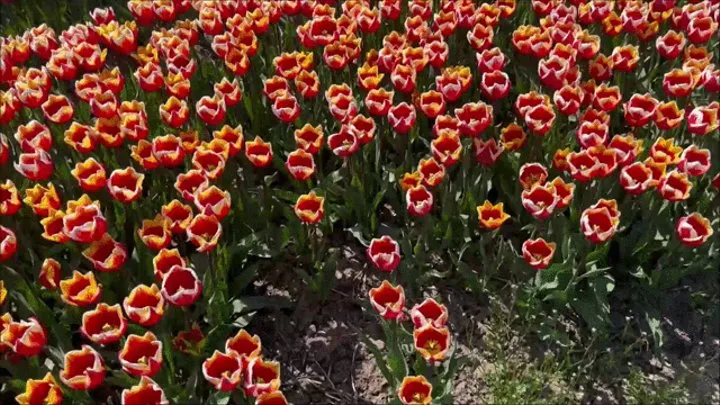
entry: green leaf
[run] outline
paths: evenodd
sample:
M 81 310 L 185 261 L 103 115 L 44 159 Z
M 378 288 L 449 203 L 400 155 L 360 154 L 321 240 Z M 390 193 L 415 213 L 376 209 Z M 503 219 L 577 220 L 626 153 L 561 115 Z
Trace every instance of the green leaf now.
M 381 352 L 377 345 L 369 338 L 362 333 L 361 338 L 362 341 L 373 356 L 378 367 L 388 383 L 390 384 L 394 391 L 397 387 L 398 382 L 393 375 L 390 370 L 384 356 Z

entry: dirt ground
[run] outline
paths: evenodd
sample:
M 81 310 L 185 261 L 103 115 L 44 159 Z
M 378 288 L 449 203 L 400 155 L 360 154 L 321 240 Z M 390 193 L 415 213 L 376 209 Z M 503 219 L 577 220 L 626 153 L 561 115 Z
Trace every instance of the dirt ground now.
M 368 266 L 362 247 L 348 242 L 343 250 L 336 275 L 336 285 L 328 300 L 321 304 L 308 291 L 292 285 L 296 277 L 290 260 L 279 260 L 269 263 L 262 282 L 270 295 L 284 295 L 296 302 L 294 310 L 272 311 L 254 319 L 247 328 L 262 338 L 264 355 L 280 362 L 282 366 L 283 389 L 291 403 L 380 404 L 391 401 L 389 389 L 372 356 L 360 341 L 362 333 L 381 345 L 381 330 L 374 315 L 363 310 L 369 289 L 380 284 L 382 275 Z M 682 380 L 687 388 L 691 403 L 720 403 L 720 393 L 718 387 L 720 372 L 717 359 L 720 347 L 717 336 L 717 326 L 705 324 L 692 310 L 683 295 L 668 298 L 671 303 L 669 314 L 662 321 L 668 338 L 665 350 L 659 359 L 648 353 L 637 360 L 637 367 L 641 369 L 648 385 L 654 384 L 658 386 Z M 450 312 L 449 323 L 459 354 L 467 359 L 466 366 L 460 369 L 454 387 L 454 403 L 497 403 L 485 379 L 491 373 L 497 373 L 492 351 L 486 347 L 486 336 L 493 333 L 490 304 L 480 302 L 468 293 L 455 290 L 426 291 L 426 295 L 442 297 Z M 559 398 L 586 403 L 627 403 L 627 381 L 621 378 L 610 378 L 605 381 L 599 380 L 591 386 L 575 386 L 572 379 L 560 379 L 544 382 L 548 395 L 563 392 Z M 516 364 L 536 362 L 542 355 L 538 342 L 528 342 L 525 337 L 507 335 L 506 330 L 504 336 L 495 336 Z

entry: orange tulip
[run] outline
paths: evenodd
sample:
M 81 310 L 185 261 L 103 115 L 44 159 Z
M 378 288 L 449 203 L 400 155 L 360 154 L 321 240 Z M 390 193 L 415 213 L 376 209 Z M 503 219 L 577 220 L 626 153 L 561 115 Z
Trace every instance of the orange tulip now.
M 0 215 L 7 216 L 15 215 L 20 209 L 22 204 L 19 198 L 18 190 L 14 183 L 8 179 L 4 183 L 0 183 Z M 26 199 L 28 205 L 33 206 L 36 199 L 30 197 L 37 195 L 38 203 L 41 198 L 41 190 L 42 186 L 37 185 L 38 191 L 30 191 L 35 189 L 29 189 L 26 192 L 28 196 Z M 59 206 L 59 199 L 56 204 Z
M 49 121 L 58 124 L 63 124 L 72 119 L 74 113 L 74 109 L 68 98 L 63 95 L 53 95 L 51 94 L 41 106 L 44 116 Z
M 305 124 L 302 128 L 296 129 L 294 133 L 295 140 L 298 148 L 310 153 L 313 154 L 317 153 L 321 149 L 323 142 L 323 130 L 321 126 L 317 126 L 315 127 L 309 124 Z
M 93 127 L 83 124 L 74 121 L 69 128 L 64 132 L 64 139 L 65 143 L 70 146 L 78 152 L 83 154 L 92 152 L 96 145 L 98 135 Z
M 122 313 L 121 306 L 117 304 L 110 306 L 104 303 L 99 303 L 94 310 L 86 311 L 82 316 L 82 323 L 80 330 L 83 336 L 94 343 L 104 345 L 114 343 L 120 340 L 125 333 L 127 327 L 127 323 Z
M 65 354 L 64 361 L 64 369 L 60 371 L 60 378 L 63 383 L 72 389 L 89 391 L 97 387 L 103 382 L 106 372 L 105 365 L 100 354 L 91 347 L 83 344 L 81 350 L 73 350 Z
M 42 219 L 40 222 L 43 227 L 44 231 L 42 235 L 47 240 L 58 243 L 64 243 L 71 239 L 64 233 L 64 225 L 63 221 L 65 214 L 62 210 L 49 212 L 47 217 Z
M 151 286 L 139 285 L 132 289 L 127 297 L 123 301 L 123 308 L 129 319 L 134 322 L 146 327 L 150 327 L 155 325 L 161 320 L 164 313 L 164 299 L 160 292 L 160 290 L 156 284 L 152 284 Z
M 173 238 L 170 229 L 170 220 L 159 213 L 154 219 L 142 221 L 142 225 L 138 230 L 138 235 L 145 245 L 151 249 L 156 250 L 162 249 L 168 246 Z
M 165 405 L 169 404 L 164 392 L 161 387 L 157 385 L 154 381 L 147 377 L 143 376 L 140 380 L 139 384 L 123 390 L 121 394 L 121 403 L 125 405 Z
M 404 311 L 405 303 L 405 296 L 403 286 L 393 286 L 385 279 L 379 287 L 373 288 L 369 291 L 370 302 L 373 307 L 378 313 L 382 317 L 389 320 L 403 320 L 405 317 Z
M 142 185 L 144 178 L 144 174 L 137 173 L 134 168 L 130 167 L 123 169 L 117 169 L 112 172 L 108 179 L 107 184 L 108 191 L 114 199 L 123 203 L 129 203 L 136 200 L 140 197 L 143 190 Z
M 82 252 L 83 256 L 91 262 L 96 270 L 103 272 L 113 272 L 119 270 L 123 265 L 127 259 L 127 250 L 123 244 L 114 240 L 109 234 L 104 234 L 100 239 L 91 243 L 89 247 Z
M 204 361 L 202 365 L 202 371 L 205 379 L 213 385 L 217 389 L 221 391 L 233 391 L 241 382 L 243 371 L 243 365 L 241 359 L 233 353 L 227 354 L 215 350 L 212 356 Z
M 34 187 L 26 189 L 26 197 L 24 201 L 27 205 L 31 206 L 36 215 L 43 217 L 48 216 L 51 210 L 57 210 L 60 206 L 60 199 L 54 186 L 52 183 L 48 183 L 47 188 L 37 184 Z M 0 213 L 3 213 L 3 203 L 0 201 Z M 2 193 L 2 186 L 0 186 L 0 196 Z
M 490 201 L 486 200 L 482 205 L 477 207 L 477 211 L 480 223 L 483 227 L 491 230 L 499 228 L 502 224 L 510 218 L 508 214 L 504 212 L 504 206 L 503 202 L 493 205 Z
M 404 377 L 398 390 L 398 396 L 402 404 L 407 405 L 429 405 L 432 401 L 432 386 L 423 375 L 419 376 L 410 376 Z
M 278 362 L 266 361 L 259 357 L 243 359 L 244 373 L 244 380 L 243 385 L 246 395 L 254 397 L 275 391 L 280 387 L 280 366 Z
M 41 266 L 40 272 L 38 276 L 38 281 L 42 288 L 50 290 L 54 290 L 59 286 L 61 274 L 61 267 L 60 263 L 56 260 L 52 258 L 46 258 L 43 262 Z
M 426 361 L 434 364 L 443 361 L 446 357 L 451 345 L 452 341 L 449 330 L 445 327 L 441 328 L 437 328 L 430 323 L 420 328 L 415 329 L 413 334 L 415 349 Z
M 225 351 L 229 354 L 235 354 L 236 356 L 248 359 L 254 358 L 260 356 L 262 348 L 260 338 L 256 335 L 251 335 L 242 328 L 235 336 L 227 339 L 225 345 Z
M 523 257 L 530 266 L 537 270 L 540 270 L 548 267 L 554 255 L 556 248 L 556 244 L 552 242 L 549 243 L 542 238 L 536 239 L 529 239 L 524 242 L 522 246 L 522 253 Z
M 202 213 L 195 216 L 187 228 L 186 232 L 189 241 L 195 245 L 198 252 L 206 252 L 213 249 L 217 244 L 219 239 L 222 234 L 222 226 L 219 221 L 218 218 L 213 215 L 207 215 Z
M 63 401 L 63 394 L 55 379 L 51 373 L 47 372 L 45 376 L 41 379 L 28 379 L 25 384 L 25 391 L 14 398 L 18 404 L 23 405 L 45 404 L 50 405 L 60 405 Z
M 163 343 L 151 332 L 147 332 L 142 336 L 133 334 L 129 335 L 118 355 L 119 360 L 122 368 L 125 372 L 135 377 L 152 377 L 160 370 L 163 360 Z
M 271 143 L 265 142 L 257 135 L 254 140 L 246 142 L 245 149 L 245 155 L 255 167 L 266 167 L 271 163 L 273 154 Z
M 162 282 L 166 273 L 175 265 L 182 267 L 186 267 L 186 262 L 177 249 L 161 249 L 153 259 L 153 266 L 155 278 L 158 282 Z
M 47 336 L 45 330 L 36 318 L 31 318 L 27 321 L 21 320 L 17 322 L 9 322 L 0 332 L 0 346 L 8 347 L 14 354 L 25 357 L 32 357 L 41 353 L 47 343 Z
M 224 125 L 221 129 L 213 132 L 213 138 L 217 139 L 221 139 L 227 142 L 229 146 L 229 156 L 234 156 L 242 150 L 244 142 L 243 130 L 242 126 L 238 125 L 237 127 L 233 128 L 228 125 Z
M 175 199 L 169 203 L 164 205 L 161 209 L 162 216 L 169 221 L 169 228 L 172 233 L 184 233 L 187 227 L 190 223 L 193 217 L 193 209 L 188 205 L 182 204 L 179 200 Z

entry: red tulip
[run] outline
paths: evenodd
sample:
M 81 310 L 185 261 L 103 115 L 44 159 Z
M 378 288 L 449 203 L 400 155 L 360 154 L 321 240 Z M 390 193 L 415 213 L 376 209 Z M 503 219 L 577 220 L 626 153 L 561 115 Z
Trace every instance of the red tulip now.
M 488 167 L 494 165 L 497 160 L 502 154 L 504 150 L 503 146 L 498 144 L 493 137 L 487 142 L 478 137 L 472 140 L 475 146 L 475 160 L 483 166 Z
M 255 397 L 275 391 L 280 387 L 280 366 L 278 362 L 265 361 L 260 357 L 243 358 L 244 372 L 244 378 L 243 387 L 247 396 Z
M 240 384 L 242 376 L 243 370 L 241 358 L 233 353 L 227 354 L 215 350 L 212 356 L 204 361 L 202 365 L 202 371 L 205 379 L 213 385 L 217 389 L 221 391 L 233 391 Z
M 175 265 L 165 274 L 162 283 L 161 293 L 167 302 L 173 305 L 180 306 L 190 306 L 199 298 L 202 292 L 202 283 L 198 278 L 195 272 L 191 269 Z
M 622 168 L 620 175 L 620 183 L 625 191 L 633 195 L 639 195 L 656 185 L 651 169 L 641 162 L 635 162 Z
M 460 108 L 455 109 L 455 115 L 460 123 L 460 133 L 465 136 L 475 137 L 479 135 L 493 123 L 493 107 L 482 102 L 478 102 L 476 103 L 466 103 Z
M 39 355 L 44 349 L 47 343 L 47 336 L 43 327 L 36 318 L 32 317 L 27 321 L 9 322 L 0 332 L 0 345 L 9 348 L 14 354 L 25 357 L 31 357 Z
M 430 188 L 434 188 L 441 183 L 446 173 L 445 166 L 440 163 L 434 158 L 430 158 L 426 159 L 421 159 L 418 165 L 418 170 L 423 185 Z
M 711 164 L 711 157 L 710 150 L 698 148 L 694 143 L 682 151 L 680 158 L 680 162 L 678 164 L 678 170 L 687 174 L 690 176 L 699 176 L 703 175 L 709 171 Z
M 709 220 L 698 213 L 695 212 L 687 216 L 680 217 L 677 222 L 675 228 L 677 236 L 685 246 L 693 248 L 703 244 L 714 234 Z
M 18 162 L 14 164 L 15 169 L 22 175 L 29 180 L 38 182 L 46 180 L 51 177 L 54 169 L 53 162 L 49 154 L 45 151 L 41 149 L 37 149 L 35 152 L 29 153 L 23 153 L 19 155 Z
M 474 50 L 478 52 L 481 52 L 491 47 L 492 45 L 494 34 L 492 26 L 487 26 L 480 24 L 476 24 L 472 29 L 468 31 L 466 36 L 468 41 Z
M 544 269 L 548 267 L 555 253 L 556 248 L 556 244 L 552 242 L 549 243 L 542 238 L 536 239 L 529 239 L 524 242 L 522 246 L 522 251 L 523 257 L 530 266 L 537 270 Z
M 554 92 L 553 101 L 559 112 L 565 115 L 574 115 L 578 113 L 582 104 L 583 96 L 583 91 L 580 86 L 565 85 L 558 90 Z
M 65 354 L 64 359 L 64 369 L 60 371 L 60 378 L 63 383 L 72 389 L 88 391 L 95 389 L 103 382 L 106 372 L 104 363 L 100 354 L 91 347 L 83 344 L 81 350 L 73 350 Z
M 127 316 L 131 321 L 139 324 L 145 327 L 150 327 L 155 325 L 161 320 L 164 313 L 164 299 L 160 292 L 160 289 L 154 284 L 147 286 L 141 284 L 132 289 L 127 297 L 123 301 L 123 308 Z
M 687 174 L 679 171 L 673 170 L 660 178 L 657 189 L 662 198 L 671 202 L 687 200 L 694 185 L 689 180 Z
M 431 403 L 432 399 L 432 386 L 423 375 L 419 376 L 405 376 L 398 390 L 398 397 L 403 405 L 427 405 Z
M 52 93 L 42 105 L 42 110 L 45 117 L 48 121 L 58 124 L 63 124 L 72 119 L 74 112 L 74 108 L 66 96 L 62 95 L 52 95 Z
M 127 323 L 123 315 L 119 304 L 111 306 L 100 302 L 94 310 L 90 310 L 85 312 L 82 317 L 82 325 L 80 329 L 83 336 L 94 343 L 105 345 L 117 342 L 123 337 L 127 328 Z
M 47 372 L 43 378 L 39 380 L 35 379 L 28 379 L 25 384 L 25 391 L 14 398 L 18 404 L 34 404 L 61 405 L 63 398 L 63 394 L 51 372 Z
M 433 205 L 433 196 L 431 192 L 422 185 L 409 189 L 406 193 L 406 208 L 411 215 L 417 217 L 421 217 L 429 213 Z
M 596 121 L 582 121 L 576 133 L 576 137 L 579 145 L 584 149 L 599 145 L 603 145 L 607 143 L 609 135 L 609 126 L 599 121 L 595 120 Z
M 136 80 L 144 92 L 154 92 L 163 88 L 164 84 L 164 80 L 162 71 L 159 65 L 153 62 L 149 62 L 138 68 L 134 73 Z
M 400 263 L 401 260 L 399 244 L 389 236 L 383 236 L 380 238 L 376 238 L 372 239 L 367 250 L 368 256 L 375 267 L 379 270 L 386 272 L 393 272 Z
M 110 175 L 107 182 L 107 188 L 112 197 L 118 201 L 124 203 L 129 203 L 136 200 L 140 197 L 143 190 L 142 184 L 144 179 L 144 174 L 137 173 L 132 167 L 126 167 L 128 168 L 114 170 Z
M 438 328 L 444 327 L 448 319 L 448 311 L 446 306 L 438 303 L 438 302 L 431 298 L 427 298 L 420 304 L 414 306 L 410 311 L 410 316 L 416 329 L 420 328 L 428 324 L 431 324 Z
M 545 184 L 548 174 L 547 169 L 542 164 L 536 163 L 527 163 L 520 167 L 518 179 L 524 190 L 530 190 L 536 185 L 541 185 Z
M 142 376 L 139 384 L 123 390 L 121 394 L 121 405 L 168 405 L 169 403 L 161 387 L 157 385 L 154 381 L 147 377 Z
M 617 168 L 617 159 L 615 150 L 606 148 L 600 144 L 579 152 L 570 152 L 567 156 L 568 169 L 573 178 L 578 181 L 586 182 L 596 178 L 606 177 Z
M 241 93 L 239 84 L 235 78 L 233 81 L 229 81 L 224 76 L 221 81 L 214 84 L 213 88 L 216 96 L 220 96 L 221 95 L 226 107 L 230 107 L 234 106 L 240 102 L 242 98 L 242 93 Z
M 83 256 L 89 260 L 93 265 L 95 269 L 101 272 L 113 272 L 119 270 L 123 265 L 127 259 L 127 250 L 123 244 L 114 240 L 109 234 L 104 234 L 100 239 L 93 242 L 82 252 Z
M 199 118 L 208 125 L 219 125 L 225 120 L 226 108 L 224 98 L 220 98 L 216 95 L 212 97 L 204 96 L 196 103 L 196 112 Z
M 696 76 L 692 72 L 681 69 L 673 69 L 663 75 L 663 91 L 669 96 L 679 98 L 688 96 L 695 88 L 697 83 Z
M 404 134 L 409 132 L 415 124 L 416 118 L 416 114 L 414 106 L 405 102 L 404 102 L 390 108 L 388 114 L 388 120 L 394 131 Z
M 534 107 L 527 112 L 524 117 L 526 125 L 528 126 L 531 131 L 537 135 L 545 135 L 553 126 L 556 116 L 551 106 L 545 104 L 541 104 Z
M 538 73 L 540 80 L 544 85 L 553 90 L 557 90 L 561 88 L 565 82 L 565 78 L 570 68 L 569 62 L 556 56 L 546 59 L 541 60 L 538 65 Z
M 366 107 L 371 115 L 380 116 L 387 115 L 393 104 L 394 91 L 387 91 L 382 88 L 376 89 L 370 90 L 366 96 L 365 101 Z
M 559 197 L 556 192 L 554 186 L 550 184 L 540 185 L 542 184 L 537 184 L 530 189 L 522 191 L 522 205 L 532 216 L 538 219 L 546 219 L 552 214 L 559 202 Z
M 613 237 L 619 224 L 619 218 L 612 216 L 610 210 L 606 207 L 591 207 L 582 212 L 580 221 L 581 229 L 586 238 L 593 243 L 601 243 L 606 241 Z
M 673 30 L 669 30 L 664 35 L 657 38 L 655 43 L 658 54 L 666 59 L 673 59 L 679 56 L 685 46 L 686 42 L 684 34 L 681 32 L 677 32 Z
M 506 63 L 506 58 L 504 54 L 500 48 L 495 47 L 493 48 L 484 50 L 480 53 L 476 53 L 477 65 L 479 70 L 484 73 L 488 73 L 496 71 L 502 71 Z
M 694 18 L 690 19 L 686 29 L 687 34 L 690 41 L 695 44 L 699 44 L 707 42 L 718 30 L 718 22 L 709 16 L 699 18 Z
M 452 341 L 449 331 L 446 327 L 438 328 L 431 324 L 426 324 L 425 326 L 415 329 L 413 333 L 413 337 L 415 349 L 424 359 L 432 364 L 437 364 L 442 361 L 447 357 Z
M 697 135 L 706 135 L 717 129 L 720 125 L 720 121 L 718 118 L 720 111 L 720 105 L 718 102 L 714 102 L 706 106 L 699 106 L 694 108 L 687 116 L 687 128 L 690 133 Z
M 127 373 L 135 377 L 152 377 L 160 370 L 163 360 L 163 343 L 151 332 L 146 332 L 143 336 L 132 334 L 128 336 L 123 347 L 117 356 L 119 360 L 123 370 Z
M 511 87 L 511 83 L 509 77 L 505 72 L 498 70 L 491 72 L 483 73 L 480 86 L 483 93 L 488 99 L 493 101 L 505 98 L 509 93 Z
M 73 271 L 72 278 L 60 281 L 59 286 L 61 299 L 67 304 L 80 307 L 88 306 L 94 304 L 100 299 L 101 292 L 101 287 L 97 282 L 93 273 L 89 271 L 84 275 L 77 271 Z
M 401 321 L 405 319 L 404 309 L 405 303 L 405 296 L 403 286 L 393 286 L 386 280 L 378 287 L 370 289 L 369 294 L 370 303 L 380 316 L 389 320 L 396 320 Z

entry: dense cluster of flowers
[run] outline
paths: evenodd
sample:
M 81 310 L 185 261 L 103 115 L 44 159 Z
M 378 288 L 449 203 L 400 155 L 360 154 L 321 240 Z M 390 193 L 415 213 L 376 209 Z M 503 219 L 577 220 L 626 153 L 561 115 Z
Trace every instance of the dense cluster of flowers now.
M 677 2 L 673 0 L 497 0 L 493 2 L 410 0 L 281 0 L 129 0 L 123 14 L 109 7 L 91 10 L 90 19 L 57 32 L 46 23 L 0 39 L 0 130 L 11 132 L 0 135 L 0 220 L 0 263 L 19 272 L 39 291 L 52 292 L 69 309 L 78 308 L 81 347 L 63 352 L 59 372 L 47 372 L 42 379 L 29 379 L 17 402 L 61 404 L 64 389 L 91 391 L 105 383 L 109 351 L 117 351 L 118 366 L 137 383 L 121 392 L 121 404 L 168 403 L 163 388 L 153 379 L 162 369 L 174 373 L 163 360 L 167 328 L 160 328 L 170 307 L 185 312 L 209 302 L 206 282 L 190 255 L 222 255 L 225 235 L 249 199 L 237 173 L 282 171 L 298 191 L 292 212 L 309 230 L 327 223 L 323 166 L 333 160 L 349 167 L 371 160 L 389 159 L 404 159 L 393 185 L 403 200 L 409 222 L 418 223 L 446 209 L 444 201 L 466 200 L 470 187 L 452 195 L 448 184 L 461 174 L 466 183 L 472 158 L 482 170 L 493 171 L 506 156 L 514 170 L 499 175 L 517 178 L 516 193 L 481 197 L 474 231 L 497 233 L 506 222 L 530 220 L 539 225 L 521 244 L 520 254 L 531 268 L 542 271 L 552 265 L 561 240 L 546 226 L 559 216 L 569 217 L 591 245 L 612 241 L 636 204 L 676 204 L 675 240 L 692 249 L 709 243 L 715 220 L 692 197 L 719 185 L 718 150 L 720 67 L 712 48 L 717 46 L 720 3 L 716 0 Z M 202 376 L 219 392 L 241 392 L 261 405 L 287 403 L 280 389 L 280 364 L 262 358 L 260 338 L 242 330 L 202 361 Z M 446 307 L 430 297 L 406 311 L 404 289 L 395 278 L 369 291 L 369 301 L 380 316 L 394 323 L 412 320 L 415 351 L 427 363 L 440 366 L 453 351 Z M 0 353 L 15 360 L 48 354 L 48 342 L 58 340 L 34 315 L 19 319 L 5 311 L 0 322 Z M 153 275 L 117 296 L 105 293 L 105 273 L 117 273 L 149 251 Z M 397 277 L 402 245 L 388 235 L 372 239 L 367 248 L 368 259 L 384 276 Z M 406 376 L 396 389 L 402 404 L 431 403 L 433 386 L 424 375 Z M 29 271 L 21 243 L 36 241 L 80 253 L 86 262 L 57 253 Z M 171 335 L 174 348 L 183 353 L 206 356 L 204 331 L 198 326 Z M 241 108 L 252 117 L 254 137 L 247 136 L 239 118 Z M 43 229 L 40 237 L 28 236 L 23 221 L 29 217 Z M 277 124 L 292 131 L 291 143 L 268 128 Z M 382 142 L 393 145 L 394 154 L 380 155 Z M 267 109 L 275 118 L 271 125 L 258 118 Z M 9 293 L 0 279 L 0 306 Z

